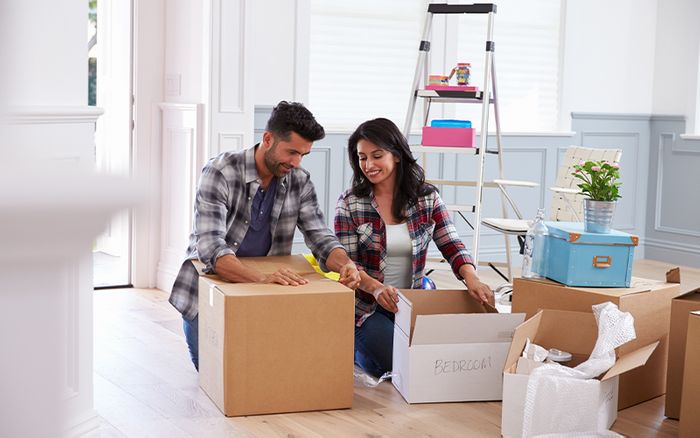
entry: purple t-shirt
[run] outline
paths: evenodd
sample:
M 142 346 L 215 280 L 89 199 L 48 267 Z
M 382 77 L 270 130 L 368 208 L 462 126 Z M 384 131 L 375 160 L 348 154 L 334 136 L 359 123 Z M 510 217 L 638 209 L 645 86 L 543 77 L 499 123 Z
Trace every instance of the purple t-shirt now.
M 274 178 L 267 189 L 259 188 L 252 201 L 250 224 L 246 234 L 236 253 L 237 256 L 247 257 L 264 256 L 268 253 L 271 247 L 270 215 L 275 198 L 277 186 L 277 178 Z

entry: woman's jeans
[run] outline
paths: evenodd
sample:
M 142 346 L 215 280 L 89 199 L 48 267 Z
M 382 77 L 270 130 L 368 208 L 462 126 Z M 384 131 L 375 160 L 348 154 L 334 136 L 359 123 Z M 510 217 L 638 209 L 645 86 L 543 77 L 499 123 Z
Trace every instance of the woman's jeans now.
M 392 369 L 393 338 L 394 332 L 394 314 L 386 310 L 378 305 L 376 311 L 368 318 L 364 322 L 360 327 L 355 327 L 355 349 L 354 356 L 356 365 L 357 364 L 367 372 L 375 377 L 379 377 L 386 372 Z

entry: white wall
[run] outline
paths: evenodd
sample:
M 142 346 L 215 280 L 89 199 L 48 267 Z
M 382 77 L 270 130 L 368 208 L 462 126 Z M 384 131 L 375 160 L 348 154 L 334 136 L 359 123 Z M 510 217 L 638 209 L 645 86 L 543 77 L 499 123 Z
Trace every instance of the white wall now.
M 699 80 L 700 34 L 700 2 L 696 0 L 664 0 L 659 2 L 657 14 L 657 27 L 654 69 L 655 75 L 652 112 L 656 114 L 684 114 L 687 118 L 687 132 L 700 132 L 700 122 L 696 122 L 700 110 L 696 106 L 700 98 Z
M 165 50 L 164 95 L 165 101 L 176 103 L 202 103 L 206 97 L 206 89 L 204 85 L 208 80 L 208 69 L 206 65 L 208 61 L 208 28 L 209 22 L 207 3 L 200 0 L 169 0 L 164 4 L 165 10 Z
M 299 78 L 296 71 L 299 63 L 305 60 L 296 56 L 297 40 L 301 38 L 300 44 L 308 47 L 308 41 L 303 40 L 307 34 L 308 27 L 299 27 L 297 19 L 297 8 L 305 8 L 308 14 L 308 0 L 257 0 L 255 4 L 251 29 L 254 48 L 252 55 L 252 93 L 254 105 L 273 105 L 282 100 L 295 100 L 303 101 L 307 100 L 306 92 L 298 88 L 297 81 L 305 82 L 306 78 Z M 302 32 L 297 35 L 297 28 Z
M 189 104 L 204 103 L 204 148 L 207 155 L 252 145 L 253 107 L 273 105 L 284 100 L 308 101 L 309 18 L 310 0 L 170 0 L 164 3 L 164 70 L 160 78 L 163 102 Z M 696 0 L 587 0 L 564 0 L 563 17 L 563 46 L 560 130 L 571 131 L 571 113 L 668 114 L 686 115 L 691 123 L 697 115 L 699 37 L 700 31 L 693 20 L 700 15 L 700 3 Z M 173 146 L 160 143 L 160 131 L 155 128 L 152 138 L 160 148 L 152 157 Z M 162 212 L 160 225 L 165 228 L 169 212 Z M 646 156 L 638 164 L 643 167 Z
M 570 112 L 640 113 L 652 113 L 652 92 L 654 81 L 654 56 L 657 0 L 590 0 L 585 2 L 577 1 L 567 1 L 564 31 L 564 63 L 563 67 L 561 129 L 569 129 Z

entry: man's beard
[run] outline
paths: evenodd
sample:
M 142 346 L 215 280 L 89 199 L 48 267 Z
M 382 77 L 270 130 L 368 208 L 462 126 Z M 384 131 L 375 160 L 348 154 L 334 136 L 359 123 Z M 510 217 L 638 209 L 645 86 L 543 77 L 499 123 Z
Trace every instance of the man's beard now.
M 282 171 L 283 167 L 282 163 L 274 159 L 274 153 L 278 144 L 278 140 L 274 140 L 272 147 L 264 153 L 264 161 L 265 165 L 270 172 L 276 177 L 282 177 L 287 173 Z

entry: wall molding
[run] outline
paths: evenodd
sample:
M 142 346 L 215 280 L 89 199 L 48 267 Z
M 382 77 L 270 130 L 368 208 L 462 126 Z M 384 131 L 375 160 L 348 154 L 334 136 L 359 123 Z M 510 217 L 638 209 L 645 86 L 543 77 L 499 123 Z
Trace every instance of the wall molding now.
M 667 147 L 667 141 L 670 141 L 670 148 L 671 154 L 674 154 L 673 145 L 677 136 L 672 132 L 660 132 L 658 138 L 658 146 L 657 161 L 658 167 L 656 185 L 656 207 L 654 217 L 654 231 L 663 232 L 692 237 L 700 237 L 700 231 L 679 228 L 663 225 L 661 215 L 663 211 L 663 203 L 662 196 L 664 184 L 664 174 L 665 168 L 664 151 Z
M 646 238 L 644 241 L 645 246 L 652 248 L 656 248 L 695 255 L 700 255 L 700 245 L 692 245 L 676 242 L 670 242 L 660 239 L 650 238 Z
M 192 225 L 192 208 L 196 194 L 196 184 L 205 160 L 203 124 L 203 105 L 199 104 L 162 103 L 158 106 L 162 110 L 161 125 L 161 194 L 160 245 L 156 267 L 156 284 L 159 289 L 169 291 L 184 258 Z
M 636 113 L 600 113 L 578 112 L 572 112 L 571 115 L 572 119 L 591 120 L 608 120 L 619 121 L 621 120 L 628 121 L 632 120 L 637 121 L 649 122 L 653 116 L 652 114 Z
M 686 120 L 686 117 L 682 115 L 667 115 L 659 114 L 655 115 L 653 113 L 650 120 L 653 122 L 661 122 L 665 121 L 672 122 L 683 122 L 683 124 Z
M 105 112 L 102 108 L 90 106 L 27 106 L 29 107 L 10 108 L 7 118 L 9 123 L 16 124 L 71 124 L 96 123 L 97 119 Z
M 246 148 L 246 145 L 243 144 L 244 140 L 244 133 L 240 132 L 220 132 L 218 137 L 218 141 L 215 151 L 213 147 L 211 151 L 209 151 L 209 157 L 213 157 L 218 155 L 223 152 L 234 151 L 240 151 Z
M 247 78 L 245 74 L 244 61 L 246 54 L 246 0 L 237 0 L 233 2 L 218 0 L 218 40 L 217 45 L 218 59 L 218 113 L 244 113 L 245 103 L 245 95 L 244 91 Z M 237 94 L 237 98 L 234 102 L 228 103 L 225 94 L 225 89 L 222 85 L 225 77 L 227 82 L 233 82 L 236 78 Z M 230 16 L 224 12 L 224 4 L 231 4 L 235 9 L 236 5 L 238 10 L 235 16 L 237 19 L 237 25 L 231 25 L 232 23 L 226 21 Z M 238 42 L 235 53 L 225 53 L 225 50 L 230 50 L 233 46 L 227 42 L 231 40 L 225 36 L 231 36 L 224 29 L 232 29 L 232 32 L 238 32 Z M 237 68 L 237 77 L 227 73 L 223 60 L 234 59 L 237 61 L 237 66 L 231 66 L 235 69 Z

